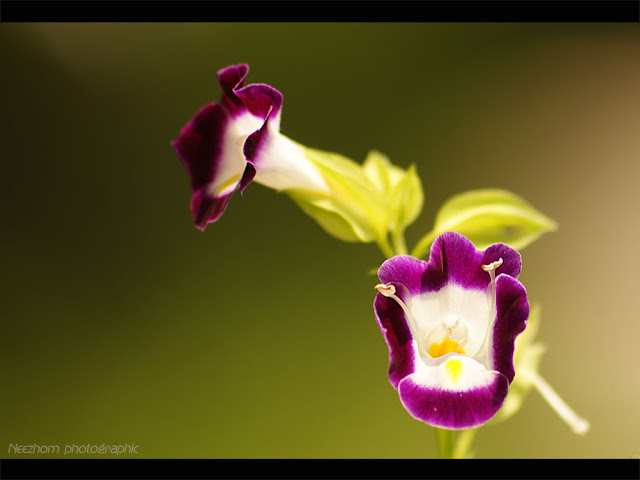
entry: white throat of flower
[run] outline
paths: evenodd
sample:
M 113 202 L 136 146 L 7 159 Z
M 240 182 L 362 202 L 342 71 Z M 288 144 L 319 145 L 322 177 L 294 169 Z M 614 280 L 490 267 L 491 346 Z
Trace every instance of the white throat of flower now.
M 443 318 L 426 330 L 419 328 L 420 324 L 414 316 L 412 311 L 396 294 L 396 287 L 392 284 L 379 284 L 374 287 L 381 294 L 394 300 L 403 310 L 413 337 L 418 347 L 418 352 L 422 358 L 437 358 L 452 353 L 462 354 L 471 357 L 482 356 L 491 337 L 496 316 L 496 286 L 495 271 L 503 262 L 502 257 L 500 259 L 487 265 L 483 265 L 482 269 L 490 274 L 490 282 L 486 291 L 488 315 L 482 334 L 482 341 L 470 344 L 470 332 L 464 318 L 458 315 Z M 469 344 L 473 348 L 474 352 L 466 352 L 464 348 Z

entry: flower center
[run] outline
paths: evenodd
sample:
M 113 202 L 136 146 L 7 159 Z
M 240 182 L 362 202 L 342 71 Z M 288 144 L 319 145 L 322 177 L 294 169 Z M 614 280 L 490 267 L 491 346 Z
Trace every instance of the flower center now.
M 464 348 L 469 341 L 469 330 L 467 326 L 460 316 L 450 317 L 442 320 L 428 331 L 422 339 L 424 345 L 428 347 L 427 353 L 430 357 L 435 358 L 440 357 L 449 353 L 455 353 L 466 354 Z M 456 318 L 452 322 L 451 318 Z
M 439 291 L 428 293 L 413 299 L 413 305 L 410 309 L 396 294 L 396 287 L 392 284 L 379 284 L 374 287 L 379 293 L 394 300 L 403 310 L 412 335 L 416 343 L 420 355 L 425 360 L 429 357 L 433 359 L 453 353 L 474 357 L 482 354 L 490 340 L 496 313 L 496 287 L 495 271 L 503 262 L 502 258 L 487 265 L 482 265 L 482 269 L 490 275 L 490 281 L 485 294 L 474 291 L 468 291 L 456 285 L 448 285 Z M 457 367 L 452 364 L 451 368 L 457 371 Z M 451 377 L 455 376 L 452 370 Z
M 436 358 L 444 355 L 450 353 L 456 353 L 465 354 L 464 349 L 460 345 L 461 342 L 457 342 L 448 337 L 447 337 L 440 343 L 433 343 L 430 348 L 428 353 L 432 358 Z

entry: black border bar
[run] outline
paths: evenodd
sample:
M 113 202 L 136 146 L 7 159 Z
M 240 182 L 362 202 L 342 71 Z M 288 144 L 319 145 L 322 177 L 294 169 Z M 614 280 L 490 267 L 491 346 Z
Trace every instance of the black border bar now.
M 585 460 L 564 460 L 560 459 L 530 460 L 342 460 L 268 459 L 161 460 L 135 459 L 95 460 L 87 459 L 0 459 L 0 479 L 99 479 L 112 478 L 135 479 L 191 479 L 216 478 L 239 479 L 329 479 L 337 478 L 352 479 L 435 479 L 439 478 L 456 479 L 466 478 L 517 479 L 638 479 L 640 475 L 640 459 L 608 460 L 591 459 Z
M 0 22 L 86 22 L 156 21 L 169 22 L 251 22 L 274 21 L 284 22 L 373 21 L 385 22 L 396 21 L 473 22 L 640 22 L 640 0 L 474 0 L 305 0 L 227 0 L 221 1 L 191 0 L 0 0 Z

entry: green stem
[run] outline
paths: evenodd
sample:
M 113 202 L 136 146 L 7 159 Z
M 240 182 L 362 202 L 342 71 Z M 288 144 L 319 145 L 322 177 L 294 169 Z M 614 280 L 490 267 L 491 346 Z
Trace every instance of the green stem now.
M 385 237 L 378 239 L 376 243 L 386 258 L 390 258 L 394 256 L 395 255 L 393 250 L 388 240 L 385 235 Z
M 469 451 L 470 448 L 476 433 L 477 433 L 477 428 L 460 431 L 453 452 L 453 458 L 459 459 L 470 458 Z
M 431 244 L 438 235 L 438 232 L 434 231 L 429 231 L 426 235 L 422 237 L 414 248 L 411 254 L 414 257 L 418 258 L 422 258 L 428 251 Z
M 437 438 L 438 438 L 439 446 L 440 458 L 445 459 L 450 459 L 454 458 L 454 442 L 455 432 L 451 430 L 436 428 Z
M 397 255 L 404 255 L 408 254 L 408 250 L 404 234 L 404 230 L 400 229 L 398 230 L 394 230 L 391 235 L 394 248 Z
M 526 376 L 536 389 L 555 411 L 567 424 L 572 429 L 574 433 L 581 435 L 587 433 L 590 427 L 589 421 L 581 417 L 572 409 L 568 405 L 557 393 L 535 370 L 529 369 L 521 369 L 518 374 Z

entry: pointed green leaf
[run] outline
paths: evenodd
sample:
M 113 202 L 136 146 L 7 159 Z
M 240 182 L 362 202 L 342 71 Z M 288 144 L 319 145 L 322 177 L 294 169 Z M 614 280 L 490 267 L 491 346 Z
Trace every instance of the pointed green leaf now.
M 293 199 L 304 212 L 315 220 L 329 234 L 341 240 L 349 242 L 362 242 L 366 243 L 375 240 L 375 233 L 359 227 L 358 224 L 342 214 L 325 199 L 311 199 L 300 196 L 293 192 L 289 192 L 289 196 Z
M 424 203 L 424 195 L 421 184 L 415 165 L 411 165 L 390 193 L 389 200 L 391 210 L 390 227 L 398 231 L 402 231 L 408 226 L 415 221 L 420 214 Z
M 439 234 L 448 231 L 455 231 L 467 236 L 480 250 L 496 243 L 505 243 L 516 249 L 521 249 L 530 244 L 544 233 L 555 230 L 557 226 L 555 222 L 540 212 L 520 197 L 508 191 L 496 189 L 472 190 L 455 196 L 448 200 L 441 208 L 436 217 L 434 228 L 430 235 Z
M 381 191 L 386 194 L 390 192 L 394 186 L 398 183 L 405 174 L 404 170 L 392 164 L 387 156 L 377 151 L 373 150 L 368 153 L 362 168 L 365 174 L 372 183 Z

